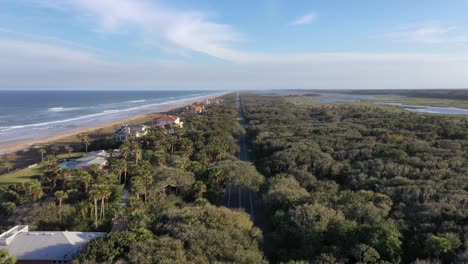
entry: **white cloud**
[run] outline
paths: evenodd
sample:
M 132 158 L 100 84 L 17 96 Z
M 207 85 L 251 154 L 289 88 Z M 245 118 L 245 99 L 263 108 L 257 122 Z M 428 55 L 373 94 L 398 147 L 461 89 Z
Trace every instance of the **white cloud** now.
M 234 60 L 235 52 L 229 46 L 243 39 L 241 35 L 234 30 L 231 26 L 215 22 L 209 19 L 208 15 L 202 12 L 189 10 L 183 11 L 160 6 L 148 1 L 137 0 L 70 0 L 71 6 L 92 14 L 98 19 L 99 27 L 101 31 L 113 32 L 130 28 L 142 34 L 142 37 L 146 43 L 152 43 L 169 50 L 179 49 L 193 51 L 203 53 L 223 59 Z
M 315 21 L 318 17 L 319 16 L 315 13 L 312 12 L 305 14 L 290 23 L 292 25 L 304 25 L 309 24 Z
M 454 26 L 448 26 L 443 24 L 439 21 L 425 22 L 427 23 L 411 24 L 401 25 L 390 31 L 383 34 L 384 37 L 395 40 L 400 41 L 423 43 L 431 43 L 435 44 L 440 43 L 461 43 L 468 42 L 468 35 L 463 35 L 457 34 L 457 28 Z
M 162 60 L 144 64 L 120 64 L 108 61 L 90 51 L 56 45 L 0 39 L 0 88 L 21 89 L 41 88 L 46 89 L 61 89 L 65 88 L 84 89 L 282 89 L 294 88 L 307 89 L 318 88 L 322 89 L 423 88 L 447 88 L 468 87 L 468 55 L 451 55 L 368 53 L 328 53 L 287 55 L 277 56 L 253 54 L 254 58 L 246 64 L 205 64 L 189 65 L 180 61 Z
M 157 45 L 173 52 L 180 50 L 184 52 L 199 52 L 236 63 L 232 64 L 219 62 L 199 63 L 195 66 L 185 64 L 178 61 L 162 60 L 144 64 L 121 64 L 106 60 L 104 54 L 66 42 L 48 38 L 38 38 L 39 41 L 25 40 L 0 39 L 0 88 L 66 88 L 151 89 L 220 89 L 319 88 L 326 89 L 351 88 L 355 89 L 390 88 L 439 88 L 468 87 L 468 56 L 461 54 L 387 53 L 346 52 L 291 54 L 273 54 L 243 51 L 232 46 L 244 38 L 230 26 L 215 22 L 205 13 L 198 11 L 183 11 L 159 6 L 152 2 L 141 0 L 64 0 L 58 10 L 76 15 L 91 14 L 87 19 L 94 21 L 99 30 L 110 34 L 123 32 L 140 33 L 143 42 Z M 440 26 L 427 30 L 400 30 L 395 36 L 403 36 L 429 40 L 441 39 L 441 36 L 450 35 L 454 29 Z

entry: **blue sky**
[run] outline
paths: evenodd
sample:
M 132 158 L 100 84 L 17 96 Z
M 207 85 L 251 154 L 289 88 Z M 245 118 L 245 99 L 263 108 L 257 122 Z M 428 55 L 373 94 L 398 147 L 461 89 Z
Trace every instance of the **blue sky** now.
M 468 0 L 439 1 L 359 1 L 279 0 L 235 1 L 198 0 L 194 1 L 164 0 L 0 0 L 0 89 L 315 89 L 468 88 Z

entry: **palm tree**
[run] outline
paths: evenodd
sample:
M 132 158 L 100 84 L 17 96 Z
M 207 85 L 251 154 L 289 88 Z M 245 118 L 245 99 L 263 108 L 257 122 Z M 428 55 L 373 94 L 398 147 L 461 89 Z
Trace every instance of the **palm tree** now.
M 37 201 L 44 196 L 44 191 L 43 193 L 42 187 L 39 181 L 35 180 L 34 180 L 27 183 L 26 190 L 28 196 L 31 197 L 32 201 L 35 202 Z
M 158 165 L 161 166 L 166 163 L 166 161 L 167 155 L 166 150 L 162 149 L 158 149 L 160 150 L 155 151 L 155 158 Z
M 142 193 L 144 193 L 145 186 L 143 178 L 139 176 L 136 176 L 131 178 L 131 184 L 130 188 L 131 192 L 135 194 L 138 199 Z
M 0 164 L 0 168 L 5 169 L 3 170 L 7 170 L 8 174 L 14 167 L 14 164 L 11 162 L 5 159 L 3 160 L 2 160 Z
M 77 210 L 80 211 L 81 214 L 83 219 L 85 219 L 88 211 L 90 207 L 90 205 L 88 201 L 85 200 L 80 202 L 76 205 Z
M 0 264 L 15 264 L 17 261 L 15 256 L 10 256 L 9 252 L 7 250 L 1 249 L 0 250 Z
M 139 142 L 135 141 L 133 141 L 131 145 L 131 150 L 134 155 L 135 159 L 135 163 L 138 164 L 139 160 L 141 160 L 142 156 L 142 150 Z
M 55 157 L 57 157 L 57 153 L 59 152 L 60 148 L 57 146 L 55 145 L 51 147 L 51 149 Z
M 102 196 L 102 193 L 100 189 L 98 188 L 94 189 L 94 187 L 90 192 L 90 201 L 91 199 L 94 203 L 94 224 L 97 229 L 98 226 L 98 200 L 100 200 Z
M 55 193 L 55 197 L 56 197 L 59 203 L 59 208 L 61 208 L 63 200 L 68 198 L 68 193 L 64 191 L 56 191 Z
M 100 128 L 95 131 L 98 137 L 102 135 L 104 131 L 104 129 L 102 128 Z
M 42 149 L 39 149 L 39 153 L 41 154 L 41 162 L 44 162 L 44 156 L 47 152 L 44 148 L 40 148 Z
M 103 186 L 102 190 L 101 203 L 101 219 L 102 221 L 105 217 L 105 200 L 107 200 L 112 194 L 112 193 L 108 188 L 107 186 Z
M 193 189 L 195 193 L 195 198 L 202 198 L 204 193 L 206 192 L 207 188 L 206 184 L 204 182 L 200 181 L 196 181 L 193 186 Z
M 123 158 L 126 160 L 131 153 L 132 153 L 132 149 L 131 144 L 129 141 L 125 141 L 120 147 L 120 152 Z
M 71 158 L 71 153 L 74 151 L 73 148 L 68 145 L 66 145 L 65 144 L 64 149 L 68 154 L 68 158 Z
M 124 172 L 125 170 L 126 172 L 126 161 L 121 159 L 116 159 L 118 160 L 114 160 L 114 161 L 111 165 L 111 169 L 114 174 L 118 176 L 119 185 L 121 182 L 121 177 Z
M 85 148 L 85 152 L 88 152 L 88 146 L 90 145 L 92 140 L 91 139 L 88 135 L 84 134 L 80 134 L 78 137 L 83 144 L 84 144 Z
M 171 156 L 174 152 L 175 144 L 176 144 L 178 140 L 176 136 L 172 135 L 171 135 L 168 140 L 168 141 L 170 145 Z
M 77 169 L 75 172 L 75 175 L 78 181 L 83 184 L 85 192 L 86 193 L 88 193 L 88 188 L 93 178 L 87 171 L 81 169 Z
M 55 197 L 56 197 L 59 203 L 59 221 L 61 221 L 62 217 L 62 208 L 61 208 L 63 200 L 68 198 L 68 193 L 63 191 L 56 191 L 55 193 Z

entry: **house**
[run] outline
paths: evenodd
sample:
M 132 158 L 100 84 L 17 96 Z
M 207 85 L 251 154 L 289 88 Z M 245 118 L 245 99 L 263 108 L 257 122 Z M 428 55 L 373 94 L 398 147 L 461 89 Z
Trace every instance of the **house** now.
M 158 118 L 157 118 L 153 120 L 153 124 L 158 127 L 163 127 L 167 125 L 172 126 L 184 127 L 183 126 L 183 122 L 181 122 L 179 117 L 170 115 L 165 115 L 165 116 Z
M 197 113 L 202 113 L 204 111 L 205 107 L 205 103 L 201 102 L 196 102 L 192 104 L 191 107 L 192 110 Z
M 59 167 L 63 168 L 76 169 L 88 169 L 93 165 L 95 165 L 99 167 L 97 168 L 103 169 L 107 167 L 108 165 L 108 159 L 110 158 L 110 154 L 103 150 L 99 150 L 101 151 L 95 151 L 87 153 L 82 157 L 80 158 L 67 161 L 63 162 L 59 164 Z
M 0 249 L 4 249 L 8 251 L 10 255 L 15 256 L 18 264 L 29 263 L 72 263 L 83 246 L 95 238 L 104 237 L 107 233 L 99 232 L 77 232 L 39 231 L 29 231 L 28 225 L 18 225 L 0 235 Z
M 114 133 L 114 137 L 115 141 L 121 142 L 122 141 L 126 141 L 133 138 L 139 138 L 145 135 L 147 135 L 149 127 L 145 125 L 126 125 L 124 126 Z
M 102 157 L 94 156 L 90 156 L 92 157 L 81 158 L 74 161 L 78 161 L 79 162 L 75 165 L 75 169 L 88 169 L 92 166 L 95 165 L 99 168 L 101 169 L 105 169 L 108 165 L 108 161 L 106 158 Z

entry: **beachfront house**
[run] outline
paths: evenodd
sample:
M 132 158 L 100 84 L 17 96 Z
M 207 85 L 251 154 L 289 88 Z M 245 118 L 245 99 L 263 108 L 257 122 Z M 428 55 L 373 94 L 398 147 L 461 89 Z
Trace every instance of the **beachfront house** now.
M 63 162 L 59 164 L 59 167 L 63 168 L 76 169 L 88 169 L 92 166 L 95 165 L 99 168 L 101 169 L 105 169 L 108 165 L 108 159 L 110 158 L 110 154 L 103 150 L 99 150 L 101 151 L 95 151 L 87 153 L 82 157 L 80 158 L 67 161 Z
M 0 235 L 0 248 L 8 251 L 10 255 L 15 256 L 18 264 L 29 263 L 71 263 L 76 257 L 82 247 L 92 240 L 100 237 L 104 237 L 107 233 L 99 232 L 77 232 L 41 231 L 29 231 L 28 225 L 18 225 Z
M 158 118 L 154 119 L 152 124 L 158 127 L 173 126 L 183 127 L 183 122 L 181 122 L 180 118 L 176 116 L 169 115 L 165 115 L 165 116 Z
M 149 127 L 145 125 L 125 125 L 117 131 L 115 132 L 114 137 L 115 141 L 120 142 L 142 137 L 148 134 L 148 131 Z
M 205 110 L 205 103 L 201 102 L 196 102 L 191 105 L 191 109 L 195 112 L 200 114 L 201 113 Z

